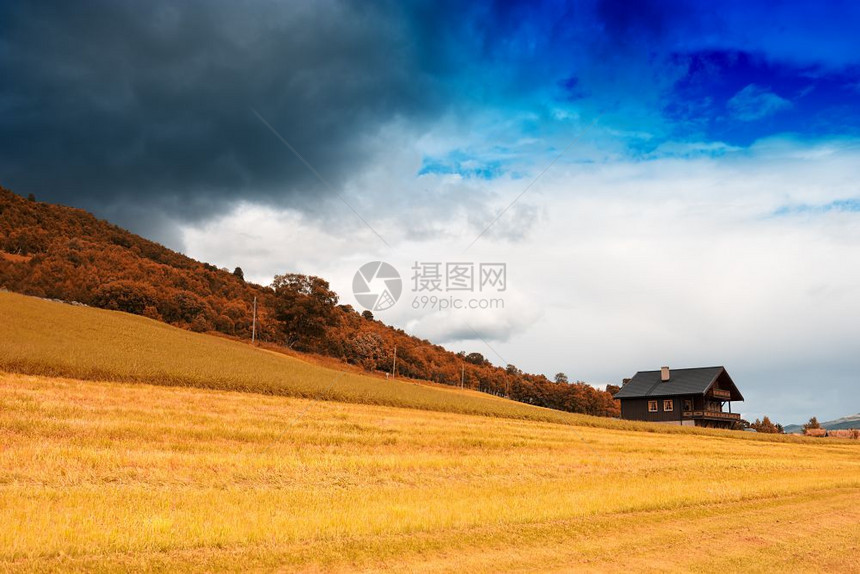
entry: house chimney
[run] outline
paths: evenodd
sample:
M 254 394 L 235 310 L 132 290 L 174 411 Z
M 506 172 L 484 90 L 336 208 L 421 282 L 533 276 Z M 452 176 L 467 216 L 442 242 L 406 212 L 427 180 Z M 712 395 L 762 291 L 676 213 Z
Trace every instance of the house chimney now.
M 670 368 L 667 366 L 663 366 L 661 369 L 661 380 L 662 382 L 666 382 L 670 380 Z

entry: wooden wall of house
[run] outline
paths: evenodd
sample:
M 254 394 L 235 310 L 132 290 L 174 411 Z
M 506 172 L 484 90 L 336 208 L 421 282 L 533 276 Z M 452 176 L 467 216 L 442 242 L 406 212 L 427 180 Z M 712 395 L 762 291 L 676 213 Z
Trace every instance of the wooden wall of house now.
M 690 420 L 683 417 L 685 399 L 692 401 L 693 411 L 703 411 L 707 398 L 700 395 L 689 395 L 685 396 L 621 399 L 621 418 L 627 420 L 637 420 L 657 422 L 679 421 Z M 720 421 L 696 419 L 694 423 L 698 426 L 705 426 L 715 428 L 731 428 L 733 422 L 729 420 Z M 674 403 L 674 410 L 670 412 L 663 411 L 663 403 L 664 399 L 672 399 Z M 650 400 L 658 400 L 658 412 L 654 413 L 648 411 L 647 405 Z
M 651 397 L 647 398 L 621 399 L 621 415 L 623 419 L 630 420 L 638 420 L 662 422 L 671 421 L 679 421 L 683 420 L 683 397 Z M 669 412 L 664 411 L 663 406 L 663 401 L 667 399 L 674 400 L 673 411 Z M 658 401 L 658 412 L 648 412 L 648 402 L 652 400 Z

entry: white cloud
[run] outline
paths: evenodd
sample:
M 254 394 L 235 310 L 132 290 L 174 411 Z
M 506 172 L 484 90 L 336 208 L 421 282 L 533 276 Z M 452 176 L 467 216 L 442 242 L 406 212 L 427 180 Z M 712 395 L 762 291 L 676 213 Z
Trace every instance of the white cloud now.
M 782 422 L 801 422 L 810 416 L 832 418 L 860 410 L 854 376 L 860 369 L 855 347 L 860 337 L 860 266 L 860 214 L 838 211 L 782 217 L 774 214 L 785 204 L 821 204 L 857 196 L 860 148 L 851 140 L 807 144 L 776 137 L 744 150 L 725 148 L 718 156 L 668 157 L 646 161 L 556 165 L 521 201 L 541 216 L 529 222 L 529 233 L 513 234 L 517 219 L 508 220 L 509 233 L 490 235 L 463 252 L 479 229 L 468 221 L 475 213 L 498 214 L 529 181 L 515 180 L 435 182 L 433 189 L 415 191 L 428 182 L 410 170 L 395 166 L 363 175 L 362 190 L 362 209 L 393 203 L 390 217 L 371 219 L 394 248 L 382 249 L 366 229 L 304 219 L 295 213 L 243 205 L 229 216 L 184 231 L 189 254 L 225 266 L 241 265 L 251 277 L 266 283 L 274 272 L 295 271 L 325 276 L 346 302 L 354 303 L 350 292 L 353 272 L 364 262 L 378 258 L 392 262 L 405 277 L 404 300 L 378 317 L 418 336 L 445 343 L 454 350 L 478 351 L 496 363 L 509 362 L 531 372 L 567 372 L 570 377 L 602 385 L 666 363 L 677 367 L 722 364 L 728 368 L 748 399 L 742 410 L 754 417 L 766 412 Z M 509 269 L 504 311 L 424 312 L 410 308 L 409 267 L 416 261 L 505 261 Z
M 734 95 L 727 103 L 728 110 L 738 119 L 744 121 L 754 121 L 791 108 L 793 104 L 789 101 L 766 89 L 754 84 L 749 84 Z

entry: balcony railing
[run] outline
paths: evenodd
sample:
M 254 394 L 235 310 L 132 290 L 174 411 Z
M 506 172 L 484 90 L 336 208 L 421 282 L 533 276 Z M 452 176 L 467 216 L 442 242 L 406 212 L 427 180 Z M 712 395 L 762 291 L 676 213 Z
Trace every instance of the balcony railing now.
M 687 418 L 706 418 L 726 420 L 740 420 L 740 413 L 732 413 L 716 411 L 684 411 L 683 416 Z

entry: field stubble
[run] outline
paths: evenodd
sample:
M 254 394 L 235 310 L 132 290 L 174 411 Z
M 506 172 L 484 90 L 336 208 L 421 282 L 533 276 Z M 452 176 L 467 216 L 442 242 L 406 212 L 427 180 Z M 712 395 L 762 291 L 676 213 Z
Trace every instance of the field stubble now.
M 476 570 L 589 567 L 623 568 L 622 551 L 636 555 L 645 546 L 656 553 L 641 557 L 643 569 L 662 569 L 680 557 L 658 552 L 684 552 L 693 570 L 717 570 L 709 563 L 739 566 L 744 560 L 777 559 L 787 547 L 798 553 L 794 567 L 815 560 L 856 567 L 860 490 L 858 447 L 851 443 L 780 443 L 581 427 L 528 421 L 240 393 L 2 374 L 0 378 L 0 433 L 4 447 L 0 456 L 0 564 L 11 569 L 97 568 L 282 568 L 452 570 L 467 565 Z M 726 546 L 718 553 L 696 538 L 696 532 Z M 689 556 L 682 544 L 694 544 L 699 552 Z
M 139 317 L 0 293 L 0 570 L 53 571 L 57 569 L 202 571 L 258 569 L 456 571 L 538 570 L 737 571 L 859 571 L 857 538 L 860 509 L 860 445 L 852 441 L 830 441 L 648 425 L 552 411 L 468 391 L 375 378 L 331 369 L 226 339 L 187 332 Z

